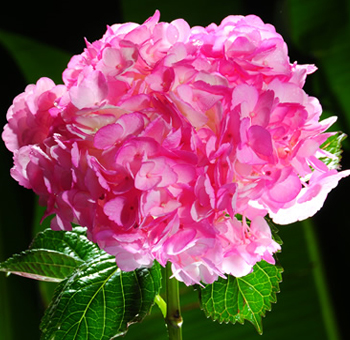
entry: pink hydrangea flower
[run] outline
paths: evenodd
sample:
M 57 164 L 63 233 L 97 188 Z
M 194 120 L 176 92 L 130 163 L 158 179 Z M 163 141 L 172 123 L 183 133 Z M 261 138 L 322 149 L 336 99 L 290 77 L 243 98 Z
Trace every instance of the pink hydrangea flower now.
M 53 229 L 69 230 L 73 222 L 87 227 L 89 238 L 115 257 L 120 269 L 127 271 L 143 266 L 149 266 L 156 260 L 163 265 L 171 261 L 174 276 L 188 285 L 201 282 L 210 283 L 226 275 L 245 276 L 260 259 L 274 264 L 273 254 L 281 249 L 273 239 L 264 217 L 267 213 L 276 223 L 285 224 L 308 218 L 321 208 L 328 193 L 349 171 L 339 172 L 326 166 L 320 159 L 325 153 L 320 147 L 331 134 L 325 132 L 335 119 L 320 121 L 321 107 L 317 99 L 309 96 L 303 90 L 306 76 L 316 70 L 315 66 L 290 63 L 285 42 L 272 26 L 264 23 L 256 16 L 229 16 L 218 25 L 191 28 L 182 18 L 169 23 L 161 22 L 157 12 L 142 25 L 131 23 L 111 25 L 100 40 L 87 44 L 83 53 L 72 58 L 63 74 L 64 85 L 56 85 L 49 79 L 43 78 L 16 97 L 7 114 L 8 121 L 2 136 L 8 149 L 14 153 L 14 166 L 10 173 L 23 186 L 33 189 L 47 209 L 45 216 L 54 215 L 51 225 Z

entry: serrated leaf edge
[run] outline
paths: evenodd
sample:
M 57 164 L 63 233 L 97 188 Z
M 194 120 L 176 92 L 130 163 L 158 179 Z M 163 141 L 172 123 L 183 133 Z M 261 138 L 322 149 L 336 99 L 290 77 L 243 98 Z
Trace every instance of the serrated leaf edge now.
M 255 324 L 248 319 L 243 317 L 238 316 L 233 316 L 233 321 L 228 320 L 216 319 L 214 314 L 209 312 L 203 305 L 201 301 L 201 289 L 199 289 L 200 297 L 200 308 L 204 313 L 206 317 L 211 319 L 211 320 L 220 324 L 228 324 L 230 323 L 234 325 L 238 322 L 239 324 L 244 325 L 246 320 L 251 323 L 260 335 L 264 334 L 263 333 L 263 328 L 261 322 L 261 328 L 256 326 L 260 323 L 256 322 Z M 279 286 L 282 281 L 282 277 L 283 269 L 280 265 L 274 265 L 277 269 L 277 278 L 278 280 L 276 284 L 275 289 L 272 289 L 271 294 L 271 300 L 269 300 L 269 308 L 259 314 L 260 317 L 263 318 L 266 316 L 266 312 L 272 310 L 272 303 L 277 303 L 277 293 L 281 292 Z M 238 279 L 242 281 L 245 276 L 241 277 L 235 277 L 231 276 L 236 280 Z M 225 295 L 227 290 L 229 283 L 225 288 Z M 259 266 L 265 273 L 266 271 Z M 247 302 L 246 300 L 247 306 L 249 306 Z M 247 276 L 251 274 L 250 272 Z M 250 310 L 252 308 L 248 307 Z M 259 265 L 259 263 L 255 264 Z M 254 315 L 254 313 L 251 314 Z M 226 302 L 225 305 L 226 307 Z

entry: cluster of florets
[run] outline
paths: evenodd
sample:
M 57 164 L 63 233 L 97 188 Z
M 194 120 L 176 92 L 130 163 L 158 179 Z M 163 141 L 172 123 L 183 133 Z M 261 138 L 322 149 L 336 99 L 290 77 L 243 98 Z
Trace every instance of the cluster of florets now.
M 159 22 L 159 11 L 142 25 L 131 23 L 110 26 L 101 40 L 88 44 L 83 53 L 72 58 L 63 74 L 64 85 L 55 85 L 49 78 L 43 78 L 16 97 L 8 112 L 3 138 L 9 150 L 14 153 L 14 166 L 10 174 L 24 187 L 33 189 L 47 209 L 45 217 L 53 214 L 52 229 L 69 230 L 74 223 L 87 227 L 89 238 L 115 257 L 120 269 L 127 271 L 143 266 L 149 266 L 156 260 L 163 265 L 170 260 L 175 278 L 189 284 L 204 282 L 209 283 L 226 274 L 241 276 L 248 274 L 256 262 L 263 260 L 274 264 L 273 254 L 281 248 L 274 240 L 264 216 L 268 214 L 277 223 L 284 224 L 307 218 L 319 210 L 329 191 L 348 173 L 329 168 L 319 159 L 327 155 L 320 147 L 331 134 L 323 132 L 336 120 L 332 118 L 320 122 L 321 107 L 317 99 L 309 96 L 302 89 L 307 75 L 315 70 L 315 66 L 290 64 L 286 44 L 272 26 L 264 23 L 256 16 L 229 16 L 218 25 L 191 28 L 182 18 L 169 23 Z

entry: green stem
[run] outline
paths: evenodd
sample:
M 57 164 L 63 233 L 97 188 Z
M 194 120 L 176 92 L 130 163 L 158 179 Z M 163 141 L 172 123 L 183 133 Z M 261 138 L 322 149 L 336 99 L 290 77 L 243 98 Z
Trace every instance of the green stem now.
M 302 222 L 309 254 L 311 260 L 314 265 L 313 268 L 313 273 L 315 284 L 317 291 L 318 295 L 325 328 L 329 339 L 333 339 L 336 340 L 340 339 L 337 323 L 335 316 L 332 300 L 330 296 L 326 277 L 325 270 L 322 264 L 323 263 L 316 234 L 314 228 L 314 226 L 310 218 Z
M 171 265 L 169 261 L 166 266 L 166 292 L 167 308 L 167 312 L 165 320 L 167 326 L 168 332 L 169 340 L 182 340 L 182 325 L 183 321 L 182 319 L 180 307 L 179 286 L 179 282 L 174 278 L 170 278 L 172 274 Z

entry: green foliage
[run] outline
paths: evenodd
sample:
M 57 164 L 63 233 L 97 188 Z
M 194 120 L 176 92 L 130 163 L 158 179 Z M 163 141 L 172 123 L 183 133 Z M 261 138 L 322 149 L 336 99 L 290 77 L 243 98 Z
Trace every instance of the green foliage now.
M 42 340 L 57 339 L 85 339 L 88 335 L 98 339 L 109 339 L 124 334 L 130 324 L 142 321 L 150 311 L 160 291 L 162 275 L 158 263 L 151 268 L 145 268 L 129 272 L 122 272 L 116 265 L 114 256 L 107 254 L 96 245 L 87 239 L 84 228 L 76 227 L 71 231 L 55 231 L 47 229 L 37 235 L 29 249 L 11 257 L 0 265 L 0 270 L 26 277 L 43 281 L 60 282 L 41 323 Z M 262 333 L 262 318 L 267 310 L 271 310 L 271 302 L 275 302 L 281 279 L 281 269 L 262 261 L 254 267 L 254 271 L 245 277 L 237 278 L 229 276 L 227 280 L 221 278 L 216 282 L 201 289 L 201 306 L 207 316 L 220 322 L 243 323 L 248 320 Z
M 13 56 L 17 64 L 28 83 L 35 83 L 41 77 L 48 77 L 52 79 L 57 83 L 62 83 L 62 79 L 61 75 L 63 70 L 66 66 L 71 56 L 66 52 L 54 47 L 43 44 L 28 37 L 23 36 L 0 30 L 0 44 L 4 46 Z
M 29 248 L 29 249 L 13 256 L 4 262 L 0 264 L 0 271 L 11 273 L 43 281 L 54 282 L 59 282 L 68 276 L 80 265 L 89 259 L 97 257 L 102 253 L 96 245 L 88 240 L 84 234 L 84 228 L 75 228 L 74 232 L 55 231 L 48 229 L 38 234 Z
M 130 324 L 142 321 L 150 311 L 161 288 L 161 273 L 159 264 L 155 264 L 152 268 L 139 269 L 131 272 L 124 273 L 117 267 L 114 256 L 107 254 L 86 238 L 84 228 L 76 227 L 71 232 L 46 230 L 38 234 L 28 250 L 12 257 L 0 264 L 0 270 L 22 276 L 44 281 L 61 282 L 55 292 L 52 300 L 42 320 L 41 327 L 43 340 L 50 339 L 85 339 L 89 336 L 102 340 L 111 338 L 124 334 Z
M 347 136 L 346 134 L 339 132 L 331 136 L 322 144 L 321 149 L 322 149 L 330 153 L 330 157 L 324 157 L 320 159 L 331 169 L 339 169 L 341 160 L 342 148 L 342 143 L 345 139 Z
M 42 248 L 59 252 L 77 260 L 77 261 L 84 262 L 104 254 L 104 252 L 94 243 L 88 240 L 86 236 L 86 228 L 78 227 L 74 227 L 72 231 L 56 231 L 49 229 L 44 230 L 44 231 L 37 234 L 29 248 L 32 249 L 38 249 Z
M 17 255 L 16 254 L 5 262 L 0 267 L 0 271 L 4 271 L 10 273 L 38 280 L 52 282 L 59 282 L 72 272 L 81 262 L 70 257 L 60 253 L 48 250 L 35 249 L 23 252 Z
M 229 275 L 227 279 L 220 278 L 212 284 L 206 286 L 200 290 L 201 306 L 207 316 L 211 317 L 215 321 L 235 324 L 237 322 L 243 324 L 246 319 L 252 323 L 260 334 L 262 334 L 262 319 L 267 311 L 271 310 L 271 303 L 277 301 L 276 294 L 279 290 L 279 284 L 282 279 L 281 273 L 282 271 L 280 267 L 272 265 L 263 260 L 254 266 L 253 272 L 243 277 L 237 278 Z
M 108 340 L 125 333 L 130 324 L 142 321 L 149 312 L 160 289 L 161 276 L 159 265 L 155 265 L 151 268 L 146 268 L 124 273 L 116 266 L 115 257 L 105 254 L 83 264 L 68 278 L 59 285 L 41 323 L 42 334 L 42 340 L 55 339 L 69 339 L 74 340 L 91 338 L 102 340 Z

